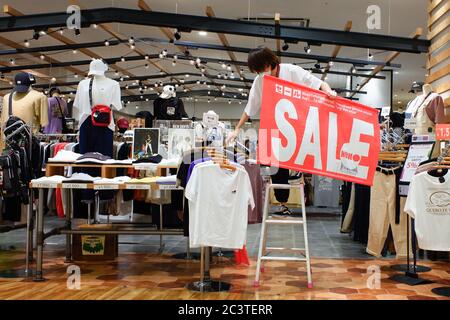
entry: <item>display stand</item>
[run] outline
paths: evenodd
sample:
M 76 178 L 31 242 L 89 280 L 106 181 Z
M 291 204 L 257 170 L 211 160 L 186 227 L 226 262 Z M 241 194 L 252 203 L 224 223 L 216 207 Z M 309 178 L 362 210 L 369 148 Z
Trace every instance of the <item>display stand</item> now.
M 410 218 L 408 215 L 407 224 L 407 265 L 395 265 L 390 268 L 399 271 L 404 271 L 404 274 L 399 274 L 391 276 L 390 279 L 394 281 L 406 284 L 413 286 L 416 285 L 427 284 L 432 283 L 432 281 L 424 279 L 419 278 L 418 272 L 426 272 L 431 270 L 431 268 L 420 266 L 420 269 L 418 268 L 417 263 L 417 250 L 416 246 L 415 233 L 410 231 Z M 410 264 L 410 256 L 409 251 L 410 238 L 412 243 L 413 259 L 413 265 Z M 411 223 L 413 230 L 414 228 L 414 223 Z
M 426 135 L 415 135 L 409 150 L 407 158 L 405 162 L 405 167 L 408 168 L 409 172 L 403 171 L 400 181 L 400 194 L 406 196 L 408 192 L 410 177 L 414 174 L 415 170 L 421 162 L 429 159 L 434 146 L 434 139 Z M 395 277 L 401 280 L 400 282 L 405 283 L 411 282 L 413 285 L 421 283 L 416 283 L 418 278 L 417 273 L 419 273 L 431 271 L 431 268 L 425 266 L 417 265 L 417 251 L 413 245 L 413 259 L 414 263 L 410 265 L 410 258 L 409 254 L 410 250 L 410 241 L 408 240 L 407 245 L 407 264 L 399 264 L 391 266 L 393 270 L 406 273 L 403 275 L 396 275 Z M 415 244 L 415 236 L 413 232 L 410 238 L 410 219 L 408 216 L 407 225 L 407 239 L 409 239 Z
M 189 290 L 199 292 L 221 292 L 228 291 L 232 288 L 230 283 L 218 281 L 213 281 L 210 276 L 211 247 L 201 247 L 200 266 L 200 281 L 193 282 L 188 284 L 187 287 Z
M 62 183 L 58 184 L 54 183 L 31 183 L 30 188 L 38 190 L 39 196 L 39 204 L 36 217 L 37 231 L 36 237 L 37 241 L 36 248 L 37 246 L 36 271 L 34 281 L 45 281 L 43 274 L 43 248 L 45 239 L 52 236 L 61 234 L 67 236 L 66 241 L 66 262 L 70 263 L 72 260 L 72 235 L 76 234 L 83 235 L 87 235 L 92 234 L 92 230 L 78 229 L 72 229 L 72 225 L 71 220 L 74 214 L 70 209 L 66 216 L 66 225 L 62 228 L 57 228 L 45 233 L 43 229 L 44 213 L 44 189 L 56 188 L 69 189 L 93 189 L 97 190 L 103 188 L 112 188 L 112 185 L 95 185 L 92 183 Z M 115 229 L 101 230 L 96 230 L 94 234 L 103 235 L 172 235 L 183 235 L 182 230 L 174 229 L 163 229 L 162 220 L 158 229 L 145 227 L 140 224 L 118 224 L 110 223 L 115 225 Z M 147 184 L 126 184 L 120 185 L 114 185 L 114 189 L 133 190 L 147 190 L 160 188 L 165 190 L 172 189 L 177 189 L 176 186 L 159 185 L 155 183 Z M 73 202 L 70 196 L 68 201 Z

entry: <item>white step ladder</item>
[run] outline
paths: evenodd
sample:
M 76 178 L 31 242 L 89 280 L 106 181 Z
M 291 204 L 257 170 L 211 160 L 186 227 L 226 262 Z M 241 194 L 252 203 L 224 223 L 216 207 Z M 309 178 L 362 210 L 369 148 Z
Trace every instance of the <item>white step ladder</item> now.
M 307 229 L 304 190 L 304 182 L 298 184 L 268 184 L 266 188 L 261 234 L 260 241 L 254 286 L 259 287 L 260 272 L 264 272 L 264 268 L 262 266 L 262 261 L 272 260 L 291 261 L 305 261 L 307 270 L 308 288 L 312 288 L 313 286 L 310 260 Z M 269 213 L 270 195 L 270 190 L 274 189 L 287 189 L 291 190 L 299 188 L 302 208 L 302 217 L 274 217 Z M 304 242 L 305 246 L 304 248 L 266 247 L 268 228 L 269 225 L 277 225 L 303 225 Z M 304 257 L 285 257 L 268 255 L 268 253 L 273 252 L 284 252 L 299 253 Z

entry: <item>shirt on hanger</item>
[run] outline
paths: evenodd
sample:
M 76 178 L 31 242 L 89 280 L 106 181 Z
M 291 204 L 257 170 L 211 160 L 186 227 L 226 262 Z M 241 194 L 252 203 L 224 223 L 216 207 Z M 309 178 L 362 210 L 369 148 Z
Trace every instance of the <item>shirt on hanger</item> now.
M 298 66 L 292 64 L 288 64 L 280 63 L 279 66 L 279 78 L 285 80 L 297 83 L 315 89 L 319 90 L 323 82 L 309 72 Z M 261 106 L 262 91 L 263 81 L 263 76 L 258 74 L 255 79 L 251 88 L 248 99 L 248 102 L 244 111 L 248 116 L 252 117 L 259 113 Z
M 210 162 L 206 162 L 196 165 L 186 186 L 185 195 L 189 202 L 189 223 L 190 247 L 208 246 L 235 249 L 242 249 L 245 243 L 247 228 L 247 212 L 249 204 L 254 209 L 254 203 L 251 184 L 247 172 L 238 166 L 235 171 L 230 171 L 220 168 L 220 165 Z
M 102 105 L 111 106 L 116 110 L 122 109 L 121 95 L 120 86 L 118 82 L 109 78 L 105 78 L 98 81 L 95 78 L 92 85 L 92 100 L 94 105 Z M 79 120 L 79 126 L 81 127 L 82 123 L 91 116 L 91 107 L 89 96 L 89 87 L 90 79 L 86 79 L 79 82 L 73 106 L 74 117 Z M 108 127 L 113 131 L 115 127 L 113 116 Z
M 425 172 L 420 173 L 414 176 L 411 181 L 404 211 L 408 213 L 411 217 L 415 219 L 415 229 L 420 248 L 425 250 L 450 251 L 450 171 L 444 176 L 445 182 L 441 183 L 438 177 L 434 177 Z

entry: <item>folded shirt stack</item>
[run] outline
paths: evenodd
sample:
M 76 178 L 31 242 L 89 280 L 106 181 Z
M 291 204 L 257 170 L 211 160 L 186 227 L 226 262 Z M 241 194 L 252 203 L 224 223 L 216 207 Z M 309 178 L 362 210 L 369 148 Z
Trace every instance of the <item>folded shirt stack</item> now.
M 157 177 L 156 182 L 157 184 L 168 185 L 175 185 L 176 183 L 176 175 L 171 175 L 169 176 L 161 177 Z
M 118 176 L 120 177 L 110 178 L 112 179 L 107 178 L 103 178 L 94 181 L 94 184 L 123 184 L 130 181 L 131 179 L 130 177 L 126 176 Z
M 55 176 L 43 177 L 36 179 L 34 179 L 30 182 L 33 183 L 60 183 L 68 178 L 58 175 L 53 175 Z
M 69 178 L 65 178 L 67 179 L 63 180 L 63 183 L 92 183 L 96 181 L 97 180 L 102 179 L 99 177 L 93 177 L 87 174 L 83 173 L 75 173 Z
M 145 163 L 149 163 L 158 164 L 161 162 L 162 158 L 162 156 L 158 154 L 156 155 L 155 155 L 147 157 L 143 157 L 133 161 L 134 164 Z
M 56 157 L 50 158 L 49 157 L 48 162 L 55 162 L 72 163 L 82 156 L 81 154 L 66 150 L 61 150 L 54 156 Z
M 127 183 L 132 184 L 146 184 L 155 183 L 157 181 L 157 177 L 145 177 L 147 178 L 136 179 L 132 179 L 127 182 Z
M 98 163 L 102 164 L 107 160 L 111 159 L 110 157 L 97 152 L 88 152 L 78 158 L 75 162 L 76 163 Z

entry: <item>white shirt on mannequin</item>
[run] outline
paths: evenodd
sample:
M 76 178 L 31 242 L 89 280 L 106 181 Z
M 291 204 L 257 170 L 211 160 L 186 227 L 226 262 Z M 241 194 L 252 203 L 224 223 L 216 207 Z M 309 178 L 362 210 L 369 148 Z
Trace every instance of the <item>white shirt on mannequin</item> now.
M 94 79 L 92 87 L 92 98 L 94 106 L 99 104 L 113 107 L 116 111 L 122 109 L 121 95 L 120 86 L 118 82 L 103 76 L 94 76 Z M 90 79 L 85 79 L 79 82 L 73 106 L 74 114 L 74 118 L 79 120 L 80 127 L 86 119 L 90 117 L 91 113 L 91 107 L 89 97 L 89 85 Z M 115 128 L 114 120 L 112 118 L 109 127 L 113 132 Z

